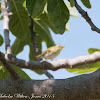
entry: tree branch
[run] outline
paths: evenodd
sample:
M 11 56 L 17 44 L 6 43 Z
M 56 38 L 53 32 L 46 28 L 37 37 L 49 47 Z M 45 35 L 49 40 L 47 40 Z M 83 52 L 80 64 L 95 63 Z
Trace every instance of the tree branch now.
M 11 7 L 10 3 L 6 0 L 1 0 L 1 9 L 4 21 L 3 29 L 4 29 L 5 45 L 6 53 L 12 53 L 11 50 L 10 44 L 9 33 L 9 16 L 12 14 L 10 10 L 12 9 L 10 9 Z M 7 2 L 7 6 L 6 8 L 6 4 Z
M 11 75 L 14 79 L 19 79 L 20 78 L 13 68 L 11 66 L 6 60 L 3 56 L 1 52 L 0 53 L 0 60 L 6 68 Z
M 91 27 L 92 31 L 96 31 L 96 32 L 100 33 L 100 29 L 94 25 L 94 24 L 89 16 L 86 11 L 83 10 L 78 4 L 76 0 L 74 0 L 75 2 L 75 6 L 84 19 L 86 20 Z M 70 0 L 68 0 L 68 1 L 69 1 Z
M 36 100 L 68 100 L 100 100 L 100 69 L 90 74 L 85 74 L 70 78 L 66 79 L 58 79 L 38 80 L 34 80 L 22 79 L 23 83 L 21 84 L 17 81 L 13 81 L 13 79 L 9 77 L 10 78 L 4 79 L 0 79 L 0 96 L 2 99 L 2 94 L 3 95 L 5 94 L 6 96 L 8 95 L 12 96 L 11 99 L 12 100 L 18 100 L 20 98 L 22 100 L 22 99 L 29 100 L 29 99 Z M 7 100 L 9 100 L 9 98 L 4 99 Z
M 9 54 L 13 54 L 12 53 L 10 45 L 9 32 L 9 16 L 12 15 L 11 11 L 11 7 L 10 2 L 9 2 L 6 0 L 1 0 L 1 9 L 4 20 L 4 24 L 3 27 L 4 31 L 5 43 L 6 53 L 8 54 L 5 55 L 5 59 L 3 56 L 1 52 L 0 53 L 0 59 L 3 64 L 9 72 L 14 79 L 19 79 L 19 77 L 15 71 L 11 66 L 6 60 L 9 60 L 7 55 Z M 7 8 L 6 6 L 7 3 Z
M 35 55 L 36 56 L 40 54 L 35 41 L 36 39 L 35 40 L 36 36 L 36 32 L 34 32 L 33 27 L 33 23 L 34 25 L 33 20 L 30 15 L 31 25 L 30 24 L 31 35 L 31 42 L 33 49 L 33 51 Z M 47 70 L 43 70 L 43 73 L 50 79 L 54 79 L 53 75 L 50 74 Z M 39 61 L 41 61 L 43 59 L 41 58 L 35 58 Z
M 19 59 L 14 56 L 10 56 L 10 53 L 8 57 L 9 58 L 9 62 L 21 68 L 23 68 L 35 70 L 41 70 L 39 69 L 46 70 L 53 70 L 53 71 L 63 68 L 74 68 L 81 65 L 89 64 L 94 63 L 100 61 L 100 51 L 96 52 L 92 54 L 85 56 L 81 56 L 71 59 L 61 59 L 54 61 L 49 61 L 51 62 L 45 61 L 27 61 L 20 59 Z

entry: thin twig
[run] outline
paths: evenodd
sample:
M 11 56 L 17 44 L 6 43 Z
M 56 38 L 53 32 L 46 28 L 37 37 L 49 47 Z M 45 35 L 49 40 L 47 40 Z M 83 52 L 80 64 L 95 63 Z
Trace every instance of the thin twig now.
M 33 51 L 35 55 L 35 56 L 39 55 L 39 53 L 35 40 L 36 40 L 35 37 L 36 39 L 36 34 L 33 29 L 33 23 L 34 25 L 33 20 L 30 15 L 31 23 L 30 27 L 31 31 L 31 41 L 33 49 Z M 50 74 L 47 70 L 43 70 L 43 73 L 50 79 L 54 79 L 53 75 Z M 41 61 L 43 59 L 41 58 L 37 58 L 38 61 Z
M 74 0 L 75 2 L 75 6 L 84 19 L 86 20 L 91 27 L 92 31 L 96 31 L 96 32 L 100 33 L 100 29 L 94 25 L 94 24 L 86 11 L 83 10 L 78 4 L 76 0 Z M 68 1 L 69 1 L 70 0 L 68 0 Z

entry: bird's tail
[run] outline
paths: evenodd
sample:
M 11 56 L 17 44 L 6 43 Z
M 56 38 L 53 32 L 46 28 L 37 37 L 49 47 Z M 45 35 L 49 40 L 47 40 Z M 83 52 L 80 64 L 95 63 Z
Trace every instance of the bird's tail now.
M 41 58 L 41 55 L 37 55 L 39 56 L 36 56 L 36 58 Z

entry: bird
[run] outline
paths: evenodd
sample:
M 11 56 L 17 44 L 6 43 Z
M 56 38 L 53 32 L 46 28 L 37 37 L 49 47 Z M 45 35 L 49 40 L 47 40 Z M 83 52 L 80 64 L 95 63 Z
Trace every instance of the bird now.
M 59 54 L 63 48 L 63 46 L 61 45 L 57 45 L 50 47 L 39 55 L 35 57 L 38 58 L 45 58 L 46 62 L 48 59 L 52 60 L 59 55 Z

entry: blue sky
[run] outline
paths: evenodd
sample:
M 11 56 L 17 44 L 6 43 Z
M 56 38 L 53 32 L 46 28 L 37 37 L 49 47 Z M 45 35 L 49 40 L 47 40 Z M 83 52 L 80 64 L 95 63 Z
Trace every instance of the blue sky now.
M 53 38 L 56 44 L 60 44 L 64 46 L 64 47 L 59 56 L 58 56 L 53 60 L 69 58 L 74 58 L 80 56 L 88 55 L 88 49 L 91 48 L 99 48 L 100 50 L 100 43 L 99 45 L 100 39 L 100 34 L 91 30 L 91 28 L 85 20 L 84 17 L 83 19 L 79 13 L 79 18 L 70 17 L 69 24 L 69 31 L 66 31 L 63 35 L 55 34 L 51 31 L 52 38 Z M 100 5 L 99 7 L 100 2 L 99 0 L 95 0 L 95 4 L 93 0 L 90 0 L 92 7 L 93 8 L 89 9 L 85 8 L 79 0 L 77 0 L 80 5 L 81 5 L 83 9 L 87 11 L 93 22 L 97 27 L 100 27 Z M 61 70 L 53 71 L 49 71 L 54 77 L 56 79 L 60 79 L 67 78 L 75 76 L 75 74 L 67 72 L 65 69 L 59 69 Z M 32 79 L 46 79 L 48 78 L 44 75 L 39 75 L 34 72 L 29 70 L 23 69 Z M 29 48 L 30 47 L 26 46 L 24 47 L 24 51 L 17 55 L 17 57 L 25 60 L 29 60 L 28 57 L 29 52 Z M 3 21 L 0 21 L 0 33 L 4 38 L 2 27 L 3 29 Z M 12 44 L 15 38 L 10 32 L 11 45 Z M 4 52 L 5 54 L 5 48 L 4 44 L 0 47 L 0 51 Z M 47 49 L 45 43 L 43 43 L 43 51 Z M 27 53 L 27 54 L 25 53 L 26 51 Z

